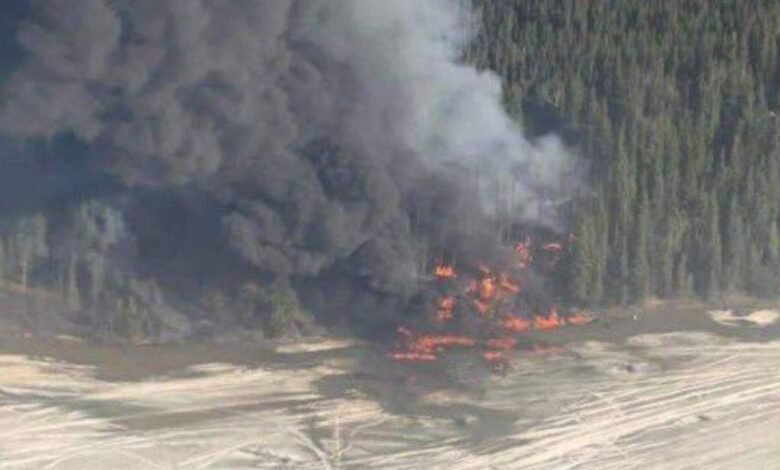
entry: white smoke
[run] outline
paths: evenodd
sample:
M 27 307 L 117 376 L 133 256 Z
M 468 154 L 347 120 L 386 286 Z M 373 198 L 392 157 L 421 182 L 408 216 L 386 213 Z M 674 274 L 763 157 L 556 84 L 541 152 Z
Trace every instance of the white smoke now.
M 340 21 L 327 24 L 316 37 L 333 56 L 351 64 L 363 87 L 350 116 L 347 132 L 352 138 L 365 140 L 368 148 L 390 136 L 391 145 L 404 144 L 431 166 L 457 164 L 480 171 L 485 178 L 483 190 L 486 210 L 497 211 L 494 193 L 499 180 L 511 180 L 514 191 L 504 210 L 515 211 L 518 218 L 537 220 L 553 216 L 553 212 L 539 212 L 543 204 L 553 204 L 569 198 L 576 189 L 573 158 L 557 136 L 547 136 L 534 143 L 529 142 L 503 107 L 501 80 L 491 71 L 481 71 L 462 61 L 463 54 L 478 25 L 473 14 L 461 0 L 398 0 L 390 2 L 381 0 L 346 0 L 334 2 Z

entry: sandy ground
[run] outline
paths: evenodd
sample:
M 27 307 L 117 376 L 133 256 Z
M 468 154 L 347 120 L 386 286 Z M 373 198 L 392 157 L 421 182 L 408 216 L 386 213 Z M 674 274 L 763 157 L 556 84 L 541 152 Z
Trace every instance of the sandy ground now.
M 0 356 L 0 469 L 442 469 L 780 469 L 780 326 L 771 308 L 746 311 L 692 307 L 685 311 L 666 306 L 651 312 L 625 314 L 544 339 L 565 347 L 565 352 L 549 356 L 518 352 L 506 376 L 488 374 L 468 354 L 452 355 L 446 367 L 389 365 L 380 349 L 344 341 L 324 341 L 270 349 L 252 346 L 204 345 L 118 349 L 90 346 L 66 337 L 44 341 L 22 336 L 3 338 Z

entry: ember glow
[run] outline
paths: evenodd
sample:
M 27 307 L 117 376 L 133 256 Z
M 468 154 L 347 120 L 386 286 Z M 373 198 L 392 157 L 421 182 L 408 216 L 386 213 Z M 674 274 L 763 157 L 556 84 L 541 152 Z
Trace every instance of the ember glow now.
M 517 333 L 528 332 L 531 328 L 531 322 L 523 318 L 518 317 L 509 315 L 502 319 L 503 326 L 508 332 Z
M 436 314 L 436 320 L 440 322 L 445 322 L 453 319 L 454 314 L 455 302 L 455 298 L 451 296 L 445 296 L 440 299 L 438 303 L 438 308 Z
M 487 363 L 493 367 L 497 367 L 504 364 L 505 358 L 503 353 L 499 351 L 483 351 L 482 356 Z
M 396 362 L 411 363 L 426 363 L 435 361 L 454 348 L 476 348 L 484 361 L 495 371 L 505 371 L 511 354 L 519 347 L 518 335 L 543 333 L 567 326 L 585 325 L 591 320 L 582 313 L 560 314 L 556 305 L 547 305 L 541 314 L 523 295 L 523 287 L 530 279 L 532 269 L 546 273 L 555 268 L 568 246 L 567 242 L 548 242 L 535 247 L 530 237 L 525 237 L 511 252 L 513 259 L 503 269 L 480 262 L 471 268 L 463 266 L 456 272 L 454 265 L 436 262 L 432 273 L 436 283 L 434 288 L 440 293 L 431 304 L 432 308 L 427 326 L 405 327 L 398 328 L 399 340 L 395 351 L 391 356 Z M 535 344 L 529 355 L 544 356 L 563 352 L 560 348 L 539 346 Z M 415 331 L 418 327 L 422 329 L 433 328 L 436 333 L 424 333 Z
M 535 344 L 531 350 L 527 352 L 528 355 L 538 357 L 556 356 L 564 353 L 567 351 L 564 349 L 559 347 L 549 346 L 543 346 Z
M 534 316 L 533 324 L 535 329 L 541 331 L 550 330 L 558 328 L 564 324 L 559 315 L 555 307 L 551 307 L 549 312 L 547 316 L 542 316 L 540 315 Z
M 457 277 L 457 275 L 454 266 L 445 264 L 437 264 L 434 270 L 434 276 L 438 279 L 449 279 Z
M 438 358 L 438 355 L 453 347 L 472 347 L 476 345 L 476 340 L 470 337 L 453 335 L 423 335 L 415 336 L 406 328 L 399 328 L 399 333 L 402 337 L 403 349 L 392 354 L 393 359 L 400 362 L 429 362 Z
M 574 313 L 566 318 L 566 324 L 575 326 L 584 325 L 590 322 L 590 319 L 582 313 Z
M 517 339 L 512 337 L 506 337 L 502 338 L 498 338 L 490 339 L 486 341 L 486 346 L 491 349 L 498 350 L 512 350 L 516 347 L 517 343 Z

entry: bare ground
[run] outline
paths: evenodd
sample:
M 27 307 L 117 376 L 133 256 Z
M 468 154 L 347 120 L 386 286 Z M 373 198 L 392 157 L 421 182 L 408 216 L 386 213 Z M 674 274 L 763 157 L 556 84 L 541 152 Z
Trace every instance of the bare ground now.
M 565 347 L 563 354 L 539 355 L 518 351 L 506 376 L 489 374 L 471 354 L 459 353 L 437 366 L 400 366 L 388 362 L 381 348 L 345 341 L 321 340 L 305 344 L 272 346 L 241 343 L 197 344 L 119 348 L 88 345 L 71 338 L 35 338 L 20 332 L 8 332 L 0 338 L 0 469 L 203 469 L 252 468 L 287 469 L 776 469 L 780 466 L 780 332 L 766 304 L 719 314 L 697 304 L 661 304 L 639 311 L 617 311 L 601 316 L 597 322 L 581 328 L 526 339 Z

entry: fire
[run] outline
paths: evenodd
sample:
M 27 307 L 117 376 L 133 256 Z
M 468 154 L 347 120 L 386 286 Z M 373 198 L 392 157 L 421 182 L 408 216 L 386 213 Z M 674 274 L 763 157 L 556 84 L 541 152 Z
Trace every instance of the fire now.
M 491 349 L 496 350 L 511 350 L 515 348 L 517 344 L 517 339 L 510 337 L 503 338 L 498 338 L 490 339 L 486 341 L 486 346 Z
M 458 346 L 465 347 L 472 347 L 476 345 L 476 341 L 472 338 L 463 336 L 447 335 L 422 335 L 416 338 L 405 333 L 411 333 L 408 329 L 404 328 L 402 333 L 406 343 L 404 348 L 392 354 L 393 359 L 400 362 L 430 362 L 434 361 L 438 358 L 437 354 L 443 352 L 446 348 Z
M 528 320 L 513 316 L 509 315 L 504 317 L 502 321 L 505 329 L 510 332 L 517 333 L 525 332 L 530 330 L 531 324 Z
M 579 326 L 587 324 L 591 321 L 588 317 L 580 313 L 576 313 L 571 315 L 566 318 L 566 322 L 568 325 Z
M 422 335 L 411 342 L 406 349 L 410 352 L 414 352 L 422 354 L 434 354 L 442 350 L 446 347 L 459 346 L 471 347 L 475 345 L 476 341 L 471 338 L 463 336 L 435 335 Z
M 483 358 L 494 372 L 503 373 L 508 369 L 509 365 L 508 361 L 502 352 L 498 351 L 483 351 L 481 355 Z
M 433 349 L 454 346 L 461 346 L 470 347 L 475 345 L 476 341 L 472 338 L 464 336 L 446 335 L 426 335 L 419 338 L 418 343 L 419 344 L 424 347 Z
M 495 362 L 502 360 L 504 356 L 502 352 L 498 351 L 483 351 L 482 354 L 483 358 L 487 361 L 492 363 Z
M 471 316 L 478 317 L 464 325 L 484 328 L 482 333 L 477 332 L 474 337 L 445 334 L 427 334 L 414 331 L 408 327 L 398 328 L 399 345 L 390 357 L 399 362 L 433 362 L 452 348 L 477 348 L 483 359 L 496 371 L 506 370 L 509 364 L 508 357 L 518 347 L 518 339 L 513 336 L 533 331 L 543 332 L 566 326 L 584 325 L 592 320 L 582 313 L 575 313 L 569 316 L 561 316 L 555 306 L 550 306 L 545 313 L 538 313 L 528 318 L 523 316 L 529 306 L 519 297 L 528 278 L 527 274 L 532 267 L 543 272 L 550 272 L 561 258 L 566 247 L 575 240 L 552 241 L 541 245 L 533 245 L 530 236 L 515 245 L 513 266 L 505 271 L 483 263 L 476 264 L 461 272 L 456 271 L 454 265 L 436 261 L 433 271 L 434 280 L 438 282 L 435 288 L 442 293 L 431 305 L 433 311 L 430 317 L 442 327 L 445 322 L 454 322 L 457 308 L 459 320 Z M 536 356 L 561 353 L 563 349 L 536 345 L 529 353 Z
M 452 319 L 454 315 L 455 301 L 455 297 L 450 296 L 446 296 L 439 299 L 436 315 L 436 320 L 442 322 L 448 321 Z
M 439 279 L 450 279 L 458 277 L 454 267 L 455 266 L 444 264 L 438 264 L 435 266 L 434 273 L 435 277 Z
M 424 353 L 409 352 L 403 353 L 404 352 L 399 352 L 392 355 L 393 360 L 400 362 L 432 362 L 438 359 L 434 354 Z
M 555 307 L 551 307 L 547 317 L 541 316 L 534 316 L 534 327 L 536 330 L 543 331 L 555 329 L 563 325 L 564 324 L 561 320 Z
M 479 286 L 479 291 L 478 293 L 481 300 L 488 301 L 492 299 L 496 296 L 496 287 L 495 280 L 491 277 L 485 277 L 480 281 Z

